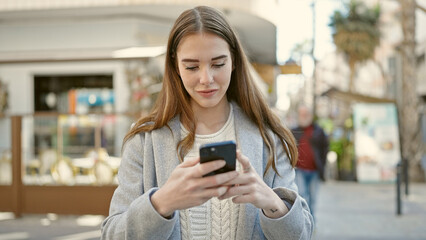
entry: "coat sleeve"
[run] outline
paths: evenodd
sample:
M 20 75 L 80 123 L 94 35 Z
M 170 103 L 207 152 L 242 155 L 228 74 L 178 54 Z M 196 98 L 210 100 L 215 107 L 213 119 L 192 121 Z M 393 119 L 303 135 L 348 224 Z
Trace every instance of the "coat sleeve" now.
M 103 222 L 101 226 L 102 235 L 102 239 L 167 239 L 171 236 L 178 214 L 174 214 L 171 219 L 167 219 L 161 216 L 155 209 L 151 203 L 150 197 L 158 188 L 152 188 L 144 193 L 143 168 L 143 162 L 144 151 L 142 143 L 143 139 L 140 135 L 136 135 L 125 144 L 122 156 L 122 161 L 119 169 L 118 176 L 119 185 L 115 191 L 110 204 L 109 216 Z
M 311 239 L 314 226 L 313 218 L 306 202 L 297 192 L 297 187 L 295 183 L 295 171 L 290 162 L 279 140 L 276 140 L 276 162 L 280 177 L 271 169 L 265 177 L 265 181 L 272 185 L 271 187 L 274 191 L 284 202 L 287 206 L 292 205 L 288 213 L 282 217 L 277 219 L 268 218 L 260 209 L 260 221 L 261 227 L 267 239 Z M 272 181 L 267 179 L 272 179 Z

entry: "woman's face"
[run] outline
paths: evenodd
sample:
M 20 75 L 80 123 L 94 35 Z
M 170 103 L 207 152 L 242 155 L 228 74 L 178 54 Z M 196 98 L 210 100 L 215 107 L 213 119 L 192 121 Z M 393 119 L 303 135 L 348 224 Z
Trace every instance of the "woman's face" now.
M 216 35 L 208 33 L 198 33 L 189 35 L 182 39 L 178 47 L 177 51 L 178 71 L 183 82 L 184 87 L 191 97 L 191 103 L 192 107 L 210 108 L 227 103 L 226 92 L 229 86 L 233 67 L 229 47 L 226 41 Z

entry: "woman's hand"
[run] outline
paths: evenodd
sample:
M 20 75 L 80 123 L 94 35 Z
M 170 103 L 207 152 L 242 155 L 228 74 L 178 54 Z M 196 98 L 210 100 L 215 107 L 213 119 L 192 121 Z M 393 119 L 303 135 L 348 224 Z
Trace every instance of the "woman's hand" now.
M 212 176 L 204 177 L 202 176 L 213 171 L 219 169 L 225 165 L 225 161 L 221 160 L 213 161 L 201 164 L 198 164 L 200 159 L 199 157 L 196 158 L 188 159 L 176 167 L 165 184 L 151 196 L 151 201 L 154 207 L 162 216 L 167 217 L 171 216 L 174 211 L 188 208 L 200 205 L 207 201 L 213 197 L 220 197 L 228 190 L 228 186 L 224 186 L 223 183 L 228 182 L 239 174 L 235 171 L 229 172 Z
M 243 170 L 239 173 L 237 177 L 225 184 L 231 186 L 226 193 L 222 195 L 219 199 L 225 199 L 233 196 L 233 203 L 250 203 L 263 210 L 264 214 L 268 217 L 273 218 L 278 218 L 284 216 L 289 211 L 283 201 L 278 196 L 263 180 L 252 167 L 248 158 L 239 151 L 237 151 L 237 158 L 241 165 Z

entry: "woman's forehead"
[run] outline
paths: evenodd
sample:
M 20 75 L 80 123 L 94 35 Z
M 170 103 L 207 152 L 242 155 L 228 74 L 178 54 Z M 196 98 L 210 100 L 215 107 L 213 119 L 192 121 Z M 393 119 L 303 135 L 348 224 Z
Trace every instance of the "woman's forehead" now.
M 208 55 L 212 55 L 211 58 L 224 54 L 229 56 L 230 52 L 228 43 L 222 38 L 215 34 L 201 32 L 203 33 L 196 33 L 185 36 L 180 42 L 177 48 L 177 54 L 179 59 L 186 58 L 192 58 L 197 57 L 201 55 L 208 57 Z

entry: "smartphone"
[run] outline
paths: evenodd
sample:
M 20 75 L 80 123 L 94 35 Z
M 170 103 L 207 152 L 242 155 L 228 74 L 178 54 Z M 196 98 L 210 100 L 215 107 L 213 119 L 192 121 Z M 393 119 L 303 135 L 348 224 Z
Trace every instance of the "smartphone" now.
M 211 176 L 216 174 L 223 173 L 235 170 L 236 164 L 236 143 L 233 141 L 223 141 L 225 142 L 220 142 L 205 144 L 200 147 L 200 163 L 203 163 L 216 160 L 225 160 L 226 164 L 223 168 L 213 171 L 203 176 Z

